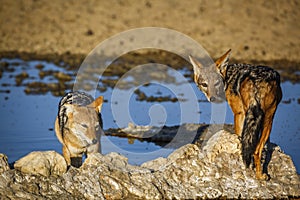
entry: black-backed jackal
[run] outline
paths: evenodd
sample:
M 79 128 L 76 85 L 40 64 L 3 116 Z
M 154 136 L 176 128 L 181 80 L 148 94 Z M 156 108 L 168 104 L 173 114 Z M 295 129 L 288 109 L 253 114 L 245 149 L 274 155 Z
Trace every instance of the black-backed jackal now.
M 69 167 L 71 165 L 76 167 L 80 167 L 82 163 L 82 158 L 83 154 L 87 154 L 95 152 L 100 152 L 100 136 L 103 132 L 102 127 L 101 109 L 103 101 L 102 95 L 95 100 L 91 96 L 82 92 L 75 92 L 67 93 L 60 101 L 58 114 L 55 123 L 55 130 L 58 140 L 62 143 L 63 147 L 63 155 Z
M 278 105 L 282 97 L 282 93 L 280 85 L 280 76 L 278 72 L 266 66 L 255 66 L 247 64 L 228 64 L 230 53 L 230 49 L 211 66 L 204 66 L 190 55 L 190 60 L 193 66 L 194 72 L 194 80 L 199 88 L 206 96 L 209 101 L 218 103 L 224 101 L 225 95 L 234 115 L 234 125 L 235 133 L 241 137 L 242 149 L 242 157 L 247 168 L 250 165 L 253 157 L 256 170 L 256 177 L 259 179 L 268 179 L 268 176 L 262 172 L 261 159 L 263 147 L 269 138 L 272 126 L 274 115 Z

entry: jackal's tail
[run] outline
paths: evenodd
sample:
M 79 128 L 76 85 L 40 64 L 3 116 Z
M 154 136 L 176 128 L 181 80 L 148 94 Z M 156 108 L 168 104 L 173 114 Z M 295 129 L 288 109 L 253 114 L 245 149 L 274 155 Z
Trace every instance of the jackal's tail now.
M 263 123 L 264 113 L 262 109 L 260 107 L 259 103 L 256 101 L 255 103 L 251 105 L 249 109 L 246 113 L 244 123 L 241 142 L 242 144 L 242 154 L 243 160 L 247 168 L 251 163 L 252 159 L 252 155 L 254 154 L 257 144 L 258 144 L 262 128 Z

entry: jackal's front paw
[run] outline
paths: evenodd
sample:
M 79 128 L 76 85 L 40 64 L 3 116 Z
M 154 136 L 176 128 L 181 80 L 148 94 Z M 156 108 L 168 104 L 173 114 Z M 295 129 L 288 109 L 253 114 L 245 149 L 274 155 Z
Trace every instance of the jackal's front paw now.
M 71 160 L 71 165 L 74 167 L 79 168 L 82 164 L 82 157 L 72 157 L 70 158 Z

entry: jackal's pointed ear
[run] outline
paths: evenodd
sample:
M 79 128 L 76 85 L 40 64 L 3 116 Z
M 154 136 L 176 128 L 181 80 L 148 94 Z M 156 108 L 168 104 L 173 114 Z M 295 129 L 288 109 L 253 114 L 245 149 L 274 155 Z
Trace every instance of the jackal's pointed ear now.
M 63 128 L 69 118 L 72 118 L 74 111 L 74 105 L 67 103 L 66 103 L 61 107 L 59 109 L 58 118 L 59 126 L 61 129 L 61 133 L 63 133 Z
M 64 111 L 68 116 L 69 114 L 74 112 L 74 105 L 67 103 L 66 102 L 63 106 L 64 107 Z
M 89 106 L 94 107 L 97 112 L 100 113 L 101 111 L 102 106 L 103 102 L 103 96 L 99 96 L 97 99 L 92 102 Z
M 218 59 L 217 59 L 215 63 L 217 68 L 218 68 L 221 74 L 223 74 L 224 70 L 224 66 L 225 68 L 228 64 L 231 50 L 230 48 L 227 52 Z
M 200 74 L 200 69 L 204 66 L 202 64 L 190 55 L 189 57 L 190 61 L 193 66 L 194 74 Z

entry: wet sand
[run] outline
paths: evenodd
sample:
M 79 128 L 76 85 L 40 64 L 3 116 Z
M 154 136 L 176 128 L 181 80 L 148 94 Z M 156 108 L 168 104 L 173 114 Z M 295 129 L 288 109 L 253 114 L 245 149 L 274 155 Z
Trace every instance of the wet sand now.
M 94 48 L 102 41 L 120 32 L 135 28 L 154 26 L 174 29 L 191 37 L 201 44 L 214 59 L 230 48 L 232 49 L 232 59 L 244 62 L 258 61 L 269 63 L 275 62 L 288 67 L 300 64 L 300 26 L 299 22 L 300 14 L 299 1 L 269 1 L 265 0 L 259 1 L 188 1 L 172 0 L 136 1 L 132 0 L 120 1 L 115 0 L 111 1 L 70 1 L 62 1 L 58 0 L 50 1 L 43 0 L 39 1 L 32 0 L 20 1 L 0 0 L 0 36 L 0 57 L 7 57 L 26 56 L 33 59 L 46 57 L 53 60 L 59 57 L 77 64 Z M 75 57 L 79 60 L 72 61 Z

